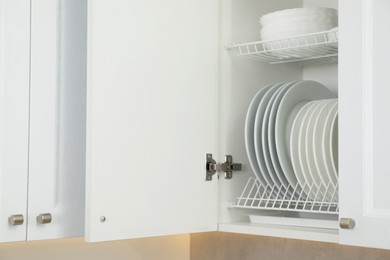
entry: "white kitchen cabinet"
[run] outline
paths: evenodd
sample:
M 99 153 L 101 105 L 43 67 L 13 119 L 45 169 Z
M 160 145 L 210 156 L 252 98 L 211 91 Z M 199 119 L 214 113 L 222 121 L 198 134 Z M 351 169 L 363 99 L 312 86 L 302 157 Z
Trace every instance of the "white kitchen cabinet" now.
M 30 35 L 29 31 L 30 27 L 30 0 L 3 1 L 0 4 L 0 105 L 0 191 L 0 219 L 0 241 L 18 241 L 25 240 L 26 228 L 26 222 L 22 225 L 12 226 L 8 224 L 8 218 L 12 215 L 26 216 L 27 202 L 27 185 L 28 151 L 29 97 L 29 57 Z
M 340 34 L 349 36 L 343 37 L 340 43 L 340 76 L 339 80 L 340 88 L 340 169 L 340 217 L 353 218 L 357 223 L 353 230 L 340 230 L 340 242 L 346 244 L 390 249 L 389 237 L 390 233 L 390 205 L 389 192 L 390 180 L 388 172 L 388 149 L 390 142 L 388 135 L 390 128 L 388 117 L 390 90 L 387 85 L 388 68 L 390 67 L 390 52 L 388 47 L 390 43 L 390 36 L 385 31 L 390 21 L 388 13 L 390 3 L 384 0 L 374 1 L 364 0 L 360 1 L 340 1 L 340 11 L 349 14 L 341 17 Z
M 84 227 L 85 145 L 85 89 L 86 5 L 83 1 L 19 0 L 0 0 L 1 26 L 0 50 L 1 56 L 0 70 L 1 86 L 1 180 L 1 241 L 17 241 L 82 236 Z M 22 223 L 10 224 L 7 219 L 14 214 L 23 219 Z M 40 224 L 37 217 L 43 214 L 46 219 Z
M 390 40 L 380 32 L 387 20 L 385 13 L 388 4 L 383 0 L 340 1 L 340 66 L 338 71 L 337 65 L 314 66 L 286 65 L 269 65 L 232 56 L 223 49 L 225 43 L 258 40 L 258 19 L 261 15 L 275 10 L 316 4 L 337 5 L 336 1 L 264 1 L 253 0 L 237 1 L 180 1 L 176 0 L 139 2 L 120 0 L 111 1 L 91 0 L 88 4 L 88 28 L 86 166 L 86 241 L 99 241 L 215 230 L 325 241 L 373 247 L 390 248 L 386 240 L 389 226 L 386 190 L 388 179 L 385 174 L 386 131 L 388 126 L 382 119 L 387 107 L 386 99 L 389 93 L 380 85 L 384 80 L 388 55 L 385 48 Z M 249 224 L 247 216 L 251 210 L 233 209 L 231 206 L 252 174 L 245 152 L 243 131 L 246 109 L 252 97 L 261 87 L 271 83 L 311 78 L 325 82 L 335 93 L 339 92 L 340 114 L 340 217 L 355 219 L 356 227 L 350 230 L 327 229 L 315 227 L 301 228 Z M 234 162 L 242 163 L 243 171 L 235 173 L 232 180 L 214 177 L 213 181 L 205 182 L 205 154 L 210 152 L 217 161 L 222 161 L 225 154 L 232 154 Z

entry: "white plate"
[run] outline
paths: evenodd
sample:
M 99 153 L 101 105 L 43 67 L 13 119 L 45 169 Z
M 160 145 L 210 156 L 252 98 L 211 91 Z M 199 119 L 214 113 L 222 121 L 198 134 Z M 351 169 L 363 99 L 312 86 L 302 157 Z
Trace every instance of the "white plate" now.
M 332 107 L 328 114 L 326 118 L 325 123 L 322 134 L 323 160 L 324 160 L 326 169 L 328 173 L 331 178 L 333 184 L 337 186 L 338 180 L 338 176 L 337 172 L 334 171 L 333 164 L 333 160 L 331 152 L 331 148 L 330 144 L 331 140 L 332 124 L 337 116 L 338 113 L 337 104 L 336 102 Z
M 305 194 L 309 194 L 309 189 L 304 176 L 303 175 L 303 171 L 299 161 L 299 136 L 300 130 L 304 116 L 309 109 L 312 105 L 312 103 L 303 102 L 297 105 L 302 106 L 296 115 L 292 124 L 291 131 L 290 144 L 289 146 L 292 164 L 295 175 L 299 184 L 304 190 Z
M 322 161 L 322 157 L 315 157 L 316 150 L 322 151 L 319 146 L 322 142 L 321 136 L 315 131 L 318 126 L 316 123 L 320 117 L 323 109 L 326 105 L 330 103 L 334 103 L 334 99 L 330 100 L 318 100 L 315 108 L 310 116 L 307 128 L 306 139 L 306 155 L 310 173 L 317 188 L 314 192 L 318 192 L 317 200 L 324 201 L 331 201 L 335 190 L 335 187 L 331 184 L 330 177 L 325 168 L 321 169 L 317 167 L 321 162 L 316 161 L 318 160 Z M 324 127 L 324 125 L 321 126 Z
M 282 85 L 273 93 L 267 104 L 263 119 L 261 134 L 262 132 L 261 140 L 262 148 L 265 161 L 268 172 L 274 183 L 276 187 L 281 188 L 283 185 L 285 188 L 283 181 L 280 177 L 273 165 L 269 148 L 268 137 L 268 127 L 270 119 L 270 115 L 272 106 L 278 94 L 282 90 L 285 85 Z M 285 83 L 288 84 L 290 83 Z
M 324 187 L 325 183 L 323 183 L 323 181 L 317 169 L 315 162 L 313 146 L 313 140 L 314 128 L 315 122 L 321 108 L 322 101 L 316 101 L 311 113 L 308 119 L 305 140 L 306 159 L 309 170 L 309 172 L 308 172 L 311 176 L 317 188 L 321 187 L 321 191 L 323 195 L 325 192 Z
M 333 166 L 334 173 L 337 175 L 338 175 L 338 116 L 337 114 L 332 123 L 331 130 L 330 149 Z
M 275 138 L 275 123 L 277 111 L 279 107 L 280 102 L 287 90 L 298 81 L 293 81 L 295 82 L 290 82 L 283 85 L 278 92 L 274 94 L 275 97 L 272 103 L 270 102 L 271 107 L 270 108 L 268 122 L 268 129 L 266 132 L 268 135 L 268 141 L 267 139 L 269 153 L 271 159 L 272 165 L 275 171 L 283 186 L 287 189 L 289 185 L 289 183 L 281 168 L 278 156 L 276 149 Z
M 267 184 L 260 170 L 259 165 L 257 161 L 255 150 L 254 141 L 254 128 L 256 113 L 258 107 L 260 102 L 264 95 L 273 85 L 268 86 L 264 87 L 256 93 L 251 102 L 248 108 L 246 117 L 245 126 L 245 144 L 248 157 L 251 167 L 255 175 L 263 185 Z
M 313 112 L 316 107 L 317 103 L 316 101 L 310 102 L 306 111 L 303 116 L 301 124 L 299 128 L 298 147 L 298 158 L 299 162 L 306 185 L 304 190 L 309 197 L 313 200 L 315 200 L 318 189 L 310 172 L 307 155 L 306 146 L 306 139 L 308 127 L 309 119 Z
M 325 186 L 330 188 L 330 193 L 333 193 L 336 183 L 332 182 L 332 178 L 326 168 L 325 163 L 323 156 L 323 144 L 322 137 L 323 129 L 325 128 L 325 124 L 326 118 L 331 109 L 336 102 L 337 104 L 337 99 L 331 99 L 323 103 L 316 119 L 314 127 L 313 138 L 313 142 L 314 160 L 316 165 L 317 171 L 321 174 L 323 182 L 324 182 Z
M 263 120 L 266 108 L 270 99 L 274 93 L 277 89 L 285 83 L 277 83 L 269 88 L 262 98 L 257 108 L 255 117 L 254 128 L 254 144 L 256 160 L 258 164 L 261 174 L 269 186 L 272 187 L 274 186 L 274 181 L 271 177 L 268 171 L 265 160 L 263 152 L 262 144 L 261 140 L 262 136 L 262 128 Z
M 276 149 L 282 169 L 287 179 L 292 186 L 296 186 L 297 182 L 292 166 L 289 154 L 289 143 L 287 143 L 289 139 L 291 129 L 287 129 L 290 115 L 296 105 L 302 102 L 311 100 L 335 98 L 335 95 L 330 92 L 326 87 L 319 83 L 314 81 L 302 81 L 295 84 L 287 90 L 281 101 L 277 112 L 275 124 L 275 133 Z

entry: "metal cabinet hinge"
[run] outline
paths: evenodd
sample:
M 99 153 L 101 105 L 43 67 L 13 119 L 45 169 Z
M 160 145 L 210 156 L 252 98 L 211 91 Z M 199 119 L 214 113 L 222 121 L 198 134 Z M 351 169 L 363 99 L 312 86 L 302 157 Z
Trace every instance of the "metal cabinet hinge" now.
M 241 167 L 242 165 L 238 163 L 233 163 L 233 159 L 231 155 L 226 155 L 225 158 L 225 162 L 223 163 L 216 163 L 216 161 L 212 158 L 212 154 L 206 154 L 206 181 L 210 181 L 212 180 L 212 176 L 217 172 L 225 172 L 225 179 L 231 179 L 233 171 L 241 171 Z

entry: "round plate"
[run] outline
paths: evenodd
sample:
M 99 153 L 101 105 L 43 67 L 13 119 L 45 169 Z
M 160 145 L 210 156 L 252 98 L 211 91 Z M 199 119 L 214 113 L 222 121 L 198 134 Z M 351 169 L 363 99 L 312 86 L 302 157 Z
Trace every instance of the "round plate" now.
M 278 83 L 271 86 L 266 92 L 262 98 L 257 108 L 255 117 L 254 128 L 254 143 L 256 160 L 261 174 L 266 182 L 270 187 L 274 187 L 274 182 L 269 173 L 266 164 L 263 152 L 261 139 L 262 137 L 262 128 L 263 120 L 266 108 L 270 99 L 277 89 L 285 83 Z
M 325 162 L 323 156 L 323 147 L 322 134 L 325 127 L 325 122 L 328 114 L 335 103 L 337 103 L 337 99 L 331 99 L 323 103 L 317 117 L 314 125 L 313 140 L 313 147 L 314 163 L 315 161 L 317 171 L 321 174 L 324 183 L 327 188 L 329 186 L 328 190 L 333 193 L 335 186 L 331 178 L 330 173 L 326 170 Z
M 255 175 L 263 185 L 267 184 L 260 170 L 259 165 L 257 161 L 255 150 L 254 141 L 254 128 L 256 113 L 258 107 L 260 102 L 264 95 L 273 85 L 270 85 L 263 88 L 256 93 L 251 102 L 248 108 L 245 123 L 245 144 L 248 157 L 251 167 Z
M 330 110 L 326 118 L 322 134 L 322 150 L 323 158 L 327 172 L 331 178 L 332 183 L 336 186 L 337 186 L 338 182 L 338 177 L 337 172 L 334 171 L 332 160 L 333 160 L 331 153 L 331 148 L 330 144 L 331 142 L 331 138 L 332 124 L 337 116 L 337 103 L 335 103 Z
M 295 175 L 299 184 L 303 189 L 306 194 L 309 194 L 310 189 L 309 189 L 304 176 L 303 175 L 303 171 L 299 161 L 299 135 L 302 123 L 304 116 L 311 106 L 313 104 L 305 102 L 297 105 L 297 106 L 301 106 L 301 108 L 297 114 L 292 124 L 291 130 L 290 145 L 289 144 L 290 150 L 291 158 L 293 169 L 295 173 Z
M 279 188 L 283 185 L 281 180 L 276 172 L 275 168 L 273 167 L 270 153 L 268 143 L 268 126 L 271 109 L 273 103 L 277 95 L 281 90 L 283 88 L 284 84 L 279 86 L 276 90 L 272 92 L 272 96 L 270 96 L 269 100 L 264 101 L 268 101 L 264 112 L 263 120 L 261 124 L 261 140 L 259 140 L 259 144 L 261 144 L 260 150 L 261 148 L 265 164 L 270 177 L 272 180 L 275 186 Z M 271 90 L 270 93 L 271 95 Z
M 298 81 L 293 81 L 295 82 L 290 82 L 285 84 L 275 93 L 273 97 L 275 97 L 273 101 L 269 105 L 271 105 L 269 113 L 268 124 L 268 130 L 264 132 L 268 134 L 268 141 L 267 139 L 269 153 L 271 159 L 272 165 L 275 171 L 283 186 L 287 189 L 289 185 L 289 183 L 283 172 L 282 168 L 281 168 L 276 149 L 275 138 L 275 123 L 277 111 L 279 107 L 281 101 L 284 95 L 289 88 L 294 85 Z M 270 107 L 268 105 L 267 110 Z M 263 143 L 265 143 L 264 141 L 263 139 Z
M 305 147 L 306 153 L 307 163 L 309 170 L 309 172 L 314 182 L 317 187 L 321 187 L 326 184 L 324 183 L 317 169 L 314 156 L 313 144 L 314 132 L 314 128 L 315 122 L 318 117 L 318 115 L 321 110 L 321 105 L 325 102 L 320 101 L 316 101 L 316 102 L 308 119 L 307 126 L 307 128 L 305 138 Z M 322 191 L 320 192 L 324 192 L 326 191 Z
M 306 139 L 308 127 L 309 120 L 317 104 L 317 101 L 313 101 L 308 104 L 308 108 L 303 116 L 301 124 L 299 128 L 298 147 L 298 159 L 306 185 L 305 190 L 308 196 L 313 200 L 315 199 L 316 195 L 318 189 L 310 172 L 307 155 L 306 146 Z
M 338 115 L 336 115 L 336 116 L 333 120 L 331 128 L 331 136 L 330 145 L 331 149 L 330 149 L 332 161 L 333 169 L 335 174 L 338 175 Z
M 289 144 L 287 142 L 291 133 L 287 128 L 290 115 L 296 105 L 302 102 L 311 100 L 335 98 L 335 95 L 330 92 L 324 85 L 314 81 L 302 81 L 295 84 L 287 90 L 281 101 L 277 112 L 275 124 L 275 139 L 277 152 L 282 169 L 287 179 L 292 186 L 296 186 L 297 182 L 292 166 L 289 154 Z

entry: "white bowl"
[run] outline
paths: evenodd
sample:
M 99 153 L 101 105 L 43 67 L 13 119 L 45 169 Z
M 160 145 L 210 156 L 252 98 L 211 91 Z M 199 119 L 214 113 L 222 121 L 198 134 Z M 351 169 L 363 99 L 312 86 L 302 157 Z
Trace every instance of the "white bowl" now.
M 264 26 L 270 23 L 277 21 L 277 20 L 292 19 L 292 17 L 298 17 L 311 16 L 309 17 L 318 16 L 333 16 L 337 15 L 337 10 L 332 8 L 320 7 L 308 7 L 304 8 L 300 8 L 288 9 L 272 12 L 262 16 L 260 19 L 260 23 Z
M 274 24 L 266 26 L 262 26 L 262 30 L 267 31 L 273 31 L 288 30 L 296 28 L 304 28 L 316 26 L 326 26 L 330 29 L 338 26 L 338 22 L 337 19 L 331 19 L 325 18 L 323 19 L 313 19 L 298 21 L 294 21 L 284 24 Z
M 308 15 L 310 16 L 289 17 L 289 18 L 274 20 L 265 24 L 261 24 L 263 28 L 264 27 L 265 27 L 286 26 L 294 24 L 306 24 L 317 23 L 328 22 L 330 21 L 337 24 L 338 22 L 338 16 L 336 15 L 313 15 L 315 16 Z

